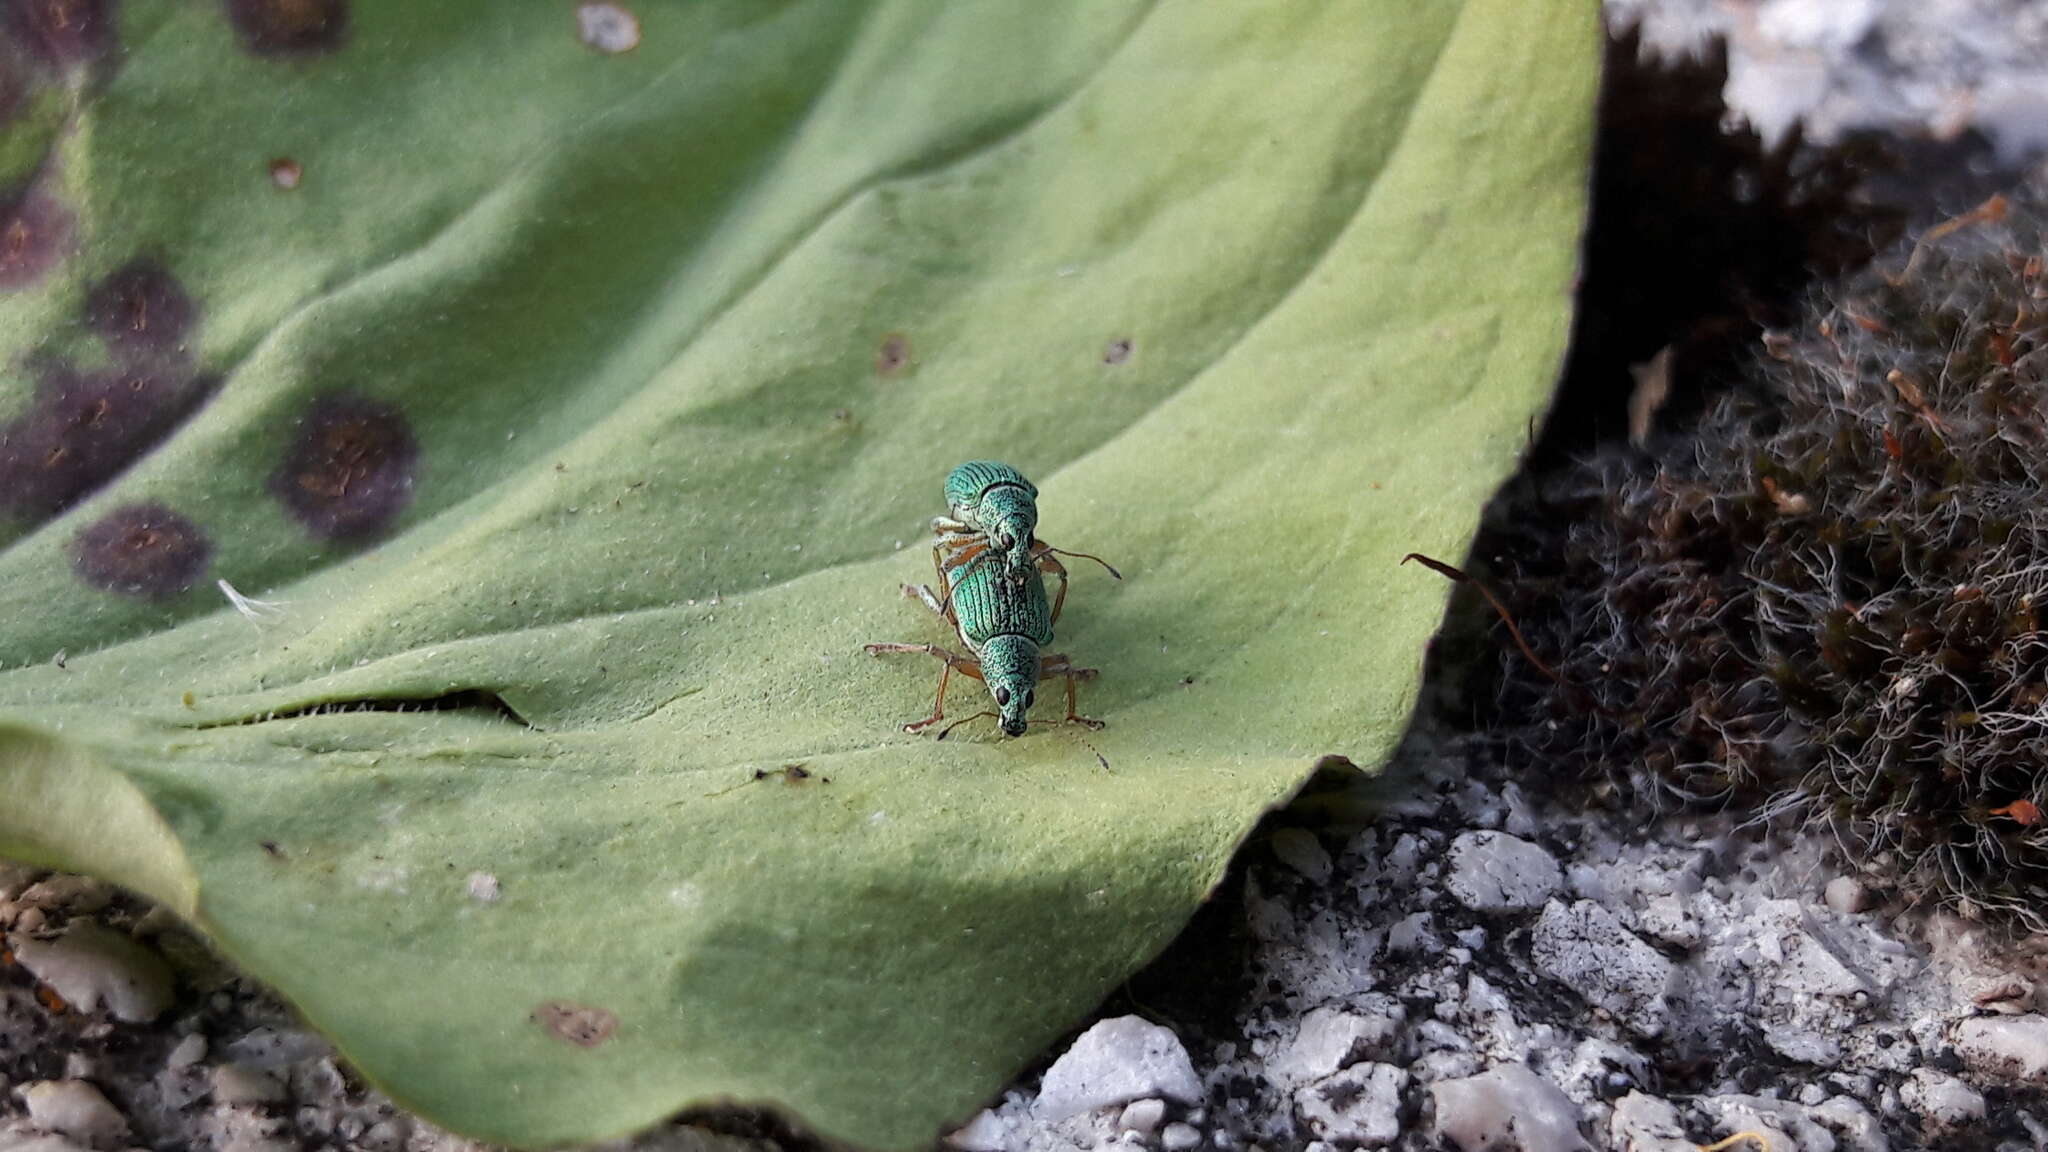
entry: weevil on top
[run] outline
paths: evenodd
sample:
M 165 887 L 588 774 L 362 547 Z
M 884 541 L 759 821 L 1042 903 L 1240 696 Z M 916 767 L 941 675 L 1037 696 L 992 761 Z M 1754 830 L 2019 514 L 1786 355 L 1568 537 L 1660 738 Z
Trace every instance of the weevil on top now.
M 902 590 L 952 624 L 968 656 L 929 644 L 877 643 L 864 646 L 869 653 L 922 652 L 943 662 L 932 715 L 904 725 L 905 731 L 918 731 L 944 719 L 944 694 L 954 670 L 984 681 L 995 703 L 1000 729 L 1008 736 L 1023 735 L 1039 681 L 1056 677 L 1066 680 L 1066 721 L 1098 729 L 1102 723 L 1076 713 L 1076 683 L 1097 676 L 1097 669 L 1077 668 L 1065 654 L 1048 652 L 1067 592 L 1068 572 L 1054 554 L 1094 560 L 1120 580 L 1118 571 L 1097 557 L 1052 548 L 1036 537 L 1037 489 L 1013 467 L 990 461 L 971 461 L 954 468 L 946 482 L 946 499 L 952 515 L 933 518 L 933 557 L 939 588 L 905 585 Z M 1059 578 L 1058 595 L 1047 604 L 1046 575 Z M 982 711 L 942 730 L 941 738 L 956 725 L 991 713 Z

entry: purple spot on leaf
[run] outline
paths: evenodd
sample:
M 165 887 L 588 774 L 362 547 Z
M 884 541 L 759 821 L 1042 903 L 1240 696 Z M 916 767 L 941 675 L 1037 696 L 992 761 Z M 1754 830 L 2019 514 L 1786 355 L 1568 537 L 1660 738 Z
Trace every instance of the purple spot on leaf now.
M 301 420 L 299 434 L 272 479 L 272 492 L 310 533 L 325 540 L 359 539 L 380 533 L 411 502 L 419 447 L 402 413 L 390 404 L 356 394 L 333 393 L 315 399 Z
M 85 318 L 89 327 L 106 339 L 118 354 L 129 357 L 182 353 L 194 319 L 195 309 L 190 297 L 162 263 L 150 257 L 137 257 L 105 277 L 91 288 L 85 300 Z
M 348 0 L 225 0 L 226 14 L 246 48 L 256 55 L 275 57 L 314 56 L 331 52 L 341 47 L 348 30 L 350 7 Z
M 59 263 L 68 251 L 73 229 L 72 215 L 52 197 L 31 184 L 0 193 L 0 291 L 16 290 L 35 283 Z
M 101 57 L 114 42 L 114 0 L 0 0 L 0 16 L 14 39 L 27 53 L 56 68 L 82 65 Z
M 212 547 L 198 525 L 159 504 L 134 504 L 121 506 L 79 532 L 72 545 L 75 571 L 85 582 L 104 591 L 145 600 L 162 600 L 193 587 L 205 571 Z
M 0 427 L 0 510 L 34 521 L 57 513 L 103 485 L 159 441 L 206 391 L 203 385 L 180 376 L 135 366 L 113 371 L 80 371 L 66 363 L 42 365 L 38 389 L 27 413 Z

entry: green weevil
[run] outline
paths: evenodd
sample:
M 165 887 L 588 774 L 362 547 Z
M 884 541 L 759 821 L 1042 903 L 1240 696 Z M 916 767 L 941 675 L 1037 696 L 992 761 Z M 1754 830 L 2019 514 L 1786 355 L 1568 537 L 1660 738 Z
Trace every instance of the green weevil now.
M 994 550 L 990 536 L 966 524 L 942 519 L 933 523 L 938 539 L 933 555 L 943 597 L 928 586 L 904 585 L 903 590 L 952 624 L 968 656 L 931 644 L 875 643 L 864 646 L 869 654 L 920 652 L 941 660 L 942 667 L 932 715 L 904 725 L 905 731 L 918 731 L 943 719 L 944 697 L 952 673 L 957 671 L 985 682 L 996 705 L 999 724 L 1005 735 L 1020 736 L 1027 728 L 1026 714 L 1035 701 L 1035 686 L 1043 679 L 1062 677 L 1066 682 L 1067 721 L 1098 729 L 1103 723 L 1077 714 L 1076 684 L 1097 675 L 1097 669 L 1075 667 L 1065 654 L 1047 652 L 1065 597 L 1065 571 L 1039 541 L 1021 572 L 1002 564 L 982 563 Z M 1049 604 L 1044 578 L 1048 570 L 1062 577 L 1059 598 Z
M 1035 486 L 1016 469 L 1000 462 L 982 460 L 961 463 L 948 474 L 944 492 L 951 516 L 934 517 L 932 528 L 939 541 L 934 548 L 935 566 L 939 567 L 941 584 L 949 589 L 958 581 L 947 577 L 943 554 L 959 552 L 959 562 L 979 568 L 990 554 L 1001 559 L 1013 580 L 1023 580 L 1028 569 L 1057 577 L 1061 583 L 1050 614 L 1056 621 L 1066 596 L 1068 572 L 1054 554 L 1096 561 L 1118 580 L 1122 575 L 1100 557 L 1053 548 L 1035 536 L 1038 514 Z

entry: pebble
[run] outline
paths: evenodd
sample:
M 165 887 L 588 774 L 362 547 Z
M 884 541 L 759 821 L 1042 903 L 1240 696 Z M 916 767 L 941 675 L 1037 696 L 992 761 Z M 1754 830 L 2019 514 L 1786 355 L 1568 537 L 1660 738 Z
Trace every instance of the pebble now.
M 1638 1035 L 1653 1039 L 1664 1031 L 1670 1011 L 1666 998 L 1675 971 L 1670 960 L 1627 930 L 1611 911 L 1591 901 L 1581 900 L 1569 905 L 1554 900 L 1547 905 L 1531 934 L 1531 958 L 1539 972 L 1569 987 L 1590 1004 L 1605 1010 Z
M 1094 1109 L 1150 1097 L 1165 1097 L 1191 1104 L 1203 1098 L 1202 1085 L 1181 1042 L 1171 1030 L 1133 1015 L 1100 1021 L 1085 1032 L 1045 1073 L 1034 1110 L 1041 1119 L 1051 1122 Z
M 32 1124 L 41 1129 L 75 1139 L 95 1148 L 111 1147 L 125 1142 L 129 1134 L 128 1122 L 93 1084 L 77 1080 L 36 1081 L 21 1088 L 20 1093 Z
M 89 915 L 106 907 L 112 900 L 112 890 L 98 881 L 82 875 L 58 873 L 32 884 L 20 894 L 19 902 L 46 910 L 63 908 L 75 915 Z
M 1165 1101 L 1155 1098 L 1148 1098 L 1131 1102 L 1123 1110 L 1118 1119 L 1118 1130 L 1132 1132 L 1145 1136 L 1151 1135 L 1163 1121 L 1166 1113 Z
M 184 1068 L 197 1063 L 205 1057 L 208 1047 L 206 1038 L 203 1034 L 193 1033 L 182 1038 L 170 1051 L 166 1057 L 166 1066 L 173 1069 Z
M 1608 1125 L 1610 1143 L 1619 1152 L 1698 1152 L 1699 1145 L 1688 1138 L 1675 1106 L 1662 1099 L 1632 1090 L 1615 1103 Z
M 1986 1118 L 1986 1102 L 1983 1096 L 1955 1077 L 1929 1068 L 1918 1068 L 1913 1071 L 1899 1088 L 1899 1097 L 1902 1104 L 1918 1116 L 1931 1136 L 1948 1134 Z
M 2048 1086 L 2048 1019 L 2037 1014 L 1965 1019 L 1954 1028 L 1954 1046 L 1957 1054 L 1970 1069 L 1982 1075 L 2021 1083 Z
M 1445 882 L 1452 896 L 1469 909 L 1483 913 L 1525 912 L 1544 905 L 1563 883 L 1563 874 L 1554 857 L 1542 847 L 1513 835 L 1491 831 L 1467 831 L 1456 838 L 1449 851 L 1449 872 Z
M 175 982 L 170 969 L 154 951 L 125 935 L 88 922 L 75 922 L 57 939 L 44 941 L 13 934 L 7 940 L 21 966 L 72 1006 L 87 1013 L 104 1007 L 117 1020 L 134 1023 L 152 1021 L 174 1002 Z
M 272 1070 L 241 1062 L 231 1062 L 214 1067 L 212 1071 L 212 1095 L 216 1103 L 230 1105 L 259 1105 L 283 1101 L 287 1096 L 284 1079 Z
M 1578 1109 L 1557 1086 L 1521 1064 L 1503 1064 L 1473 1077 L 1439 1082 L 1430 1086 L 1435 1108 L 1433 1132 L 1437 1139 L 1451 1141 L 1462 1152 L 1592 1152 L 1578 1129 Z
M 966 1152 L 1003 1152 L 1009 1142 L 1009 1129 L 993 1110 L 983 1109 L 966 1124 L 946 1137 L 944 1142 L 950 1147 Z
M 1168 1124 L 1161 1136 L 1161 1146 L 1169 1152 L 1184 1152 L 1199 1145 L 1202 1139 L 1201 1131 L 1188 1124 L 1182 1123 Z
M 1383 1062 L 1358 1064 L 1298 1090 L 1294 1098 L 1301 1115 L 1318 1138 L 1373 1147 L 1385 1146 L 1400 1135 L 1399 1110 L 1401 1093 L 1409 1081 L 1408 1072 Z
M 1823 900 L 1829 908 L 1844 914 L 1855 914 L 1867 910 L 1872 904 L 1871 892 L 1855 877 L 1844 875 L 1835 877 L 1826 884 L 1823 893 Z
M 1390 996 L 1379 994 L 1360 999 L 1368 1010 L 1362 1013 L 1343 1006 L 1325 1006 L 1314 1009 L 1305 1015 L 1293 1040 L 1267 1062 L 1267 1078 L 1285 1088 L 1327 1077 L 1387 1047 L 1397 1035 L 1405 1013 L 1399 1001 Z

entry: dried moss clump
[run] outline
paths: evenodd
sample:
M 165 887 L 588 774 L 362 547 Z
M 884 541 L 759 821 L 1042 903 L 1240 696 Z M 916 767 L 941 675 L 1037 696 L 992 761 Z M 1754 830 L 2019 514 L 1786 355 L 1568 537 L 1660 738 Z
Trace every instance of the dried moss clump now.
M 1697 426 L 1641 455 L 1605 454 L 1533 482 L 1534 491 L 1497 515 L 1480 554 L 1537 652 L 1556 664 L 1560 685 L 1516 657 L 1504 677 L 1502 718 L 1510 739 L 1541 762 L 1573 764 L 1694 800 L 1735 799 L 1763 815 L 1796 814 L 1825 824 L 1875 872 L 1916 898 L 1938 900 L 1968 913 L 1997 909 L 2038 930 L 2048 916 L 2048 492 L 2048 271 L 2039 200 L 2004 212 L 1997 206 L 1834 287 L 1796 330 L 1768 334 L 1743 387 L 1719 399 Z

